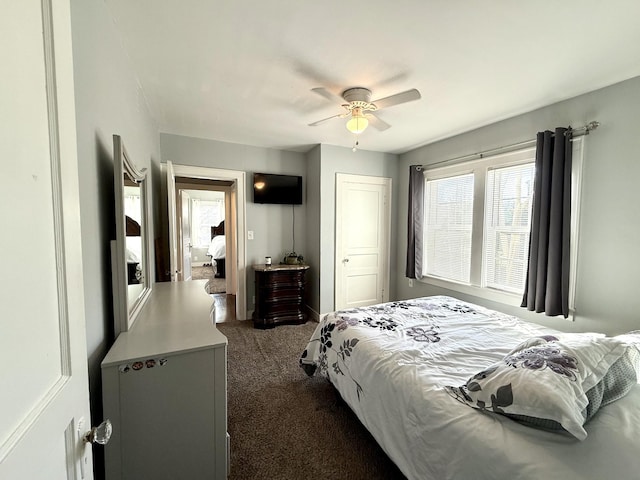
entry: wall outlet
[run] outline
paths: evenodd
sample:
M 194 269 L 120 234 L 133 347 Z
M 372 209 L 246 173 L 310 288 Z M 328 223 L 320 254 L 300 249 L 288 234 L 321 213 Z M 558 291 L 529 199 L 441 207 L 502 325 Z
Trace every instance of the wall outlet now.
M 248 240 L 253 240 L 254 238 L 254 231 L 249 231 L 248 230 L 247 235 Z
M 409 277 L 408 282 L 409 287 L 413 287 L 414 285 L 414 281 L 411 277 L 410 279 Z

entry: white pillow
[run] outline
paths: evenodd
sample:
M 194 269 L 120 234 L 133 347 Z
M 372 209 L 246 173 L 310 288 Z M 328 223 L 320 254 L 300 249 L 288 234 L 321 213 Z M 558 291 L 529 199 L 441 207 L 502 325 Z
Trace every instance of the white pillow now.
M 629 347 L 629 343 L 621 339 L 606 337 L 601 334 L 561 334 L 553 336 L 535 337 L 522 343 L 500 361 L 469 379 L 465 385 L 458 387 L 447 387 L 447 391 L 457 399 L 476 409 L 491 411 L 513 417 L 520 420 L 525 419 L 530 424 L 538 422 L 538 426 L 544 426 L 544 421 L 557 422 L 565 430 L 581 441 L 588 435 L 583 426 L 587 419 L 586 408 L 589 403 L 586 393 L 603 379 L 613 364 L 623 356 Z

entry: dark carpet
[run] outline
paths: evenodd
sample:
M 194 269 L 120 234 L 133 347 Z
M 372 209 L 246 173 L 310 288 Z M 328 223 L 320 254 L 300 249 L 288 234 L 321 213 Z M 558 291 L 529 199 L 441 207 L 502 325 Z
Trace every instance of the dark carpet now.
M 317 324 L 311 321 L 303 325 L 284 325 L 268 330 L 254 329 L 251 321 L 234 321 L 218 324 L 218 328 L 228 339 L 228 430 L 231 437 L 231 467 L 230 480 L 268 479 L 273 480 L 319 479 L 384 480 L 405 478 L 377 444 L 329 382 L 325 378 L 308 377 L 298 365 L 298 359 Z

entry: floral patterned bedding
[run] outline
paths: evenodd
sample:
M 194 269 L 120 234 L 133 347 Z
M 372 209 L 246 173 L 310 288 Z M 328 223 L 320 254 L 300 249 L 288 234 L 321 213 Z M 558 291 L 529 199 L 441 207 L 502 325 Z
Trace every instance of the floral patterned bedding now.
M 300 358 L 301 367 L 310 375 L 323 375 L 328 378 L 381 446 L 409 479 L 479 479 L 503 478 L 524 479 L 557 478 L 569 479 L 634 478 L 640 465 L 637 454 L 640 448 L 640 385 L 636 385 L 627 396 L 606 407 L 585 426 L 589 434 L 582 442 L 570 437 L 528 427 L 503 416 L 471 409 L 451 396 L 446 387 L 463 385 L 471 376 L 497 362 L 528 338 L 560 333 L 510 316 L 449 297 L 435 296 L 395 302 L 336 312 L 326 315 L 319 324 Z

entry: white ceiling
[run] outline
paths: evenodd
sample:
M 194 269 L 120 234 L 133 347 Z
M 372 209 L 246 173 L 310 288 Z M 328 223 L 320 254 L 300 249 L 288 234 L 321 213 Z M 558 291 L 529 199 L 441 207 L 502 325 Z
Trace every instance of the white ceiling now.
M 335 119 L 313 128 L 307 124 L 345 110 L 310 90 L 315 87 L 324 87 L 338 95 L 347 87 L 362 86 L 373 90 L 373 100 L 416 87 L 423 99 L 381 110 L 379 116 L 393 127 L 382 132 L 369 127 L 360 137 L 361 149 L 398 153 L 640 75 L 640 0 L 529 0 L 486 0 L 482 1 L 437 0 L 106 0 L 161 132 L 192 136 L 250 145 L 304 151 L 319 143 L 351 147 L 355 137 L 345 129 L 346 119 Z

